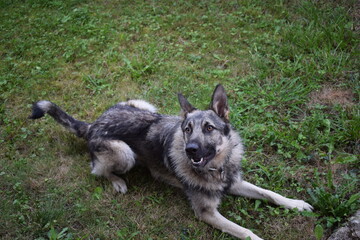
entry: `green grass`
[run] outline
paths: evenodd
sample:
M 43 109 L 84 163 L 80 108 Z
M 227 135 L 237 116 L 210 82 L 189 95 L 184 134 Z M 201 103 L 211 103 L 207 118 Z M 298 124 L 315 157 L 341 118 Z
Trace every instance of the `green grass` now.
M 132 98 L 142 98 L 155 104 L 163 114 L 179 114 L 176 92 L 183 92 L 196 107 L 207 108 L 214 85 L 221 83 L 227 88 L 231 110 L 231 121 L 244 139 L 248 151 L 243 163 L 244 179 L 287 196 L 306 200 L 315 206 L 315 212 L 302 214 L 257 201 L 229 196 L 224 198 L 220 211 L 228 218 L 252 230 L 265 239 L 318 239 L 326 237 L 359 207 L 360 106 L 359 61 L 355 51 L 359 44 L 358 35 L 355 31 L 355 1 L 305 1 L 301 0 L 281 1 L 132 1 L 40 0 L 20 1 L 2 0 L 0 4 L 0 180 L 0 239 L 232 239 L 230 236 L 210 227 L 196 219 L 184 195 L 178 190 L 154 181 L 145 169 L 136 169 L 127 175 L 129 190 L 126 195 L 114 194 L 111 184 L 90 174 L 86 144 L 66 131 L 49 118 L 37 121 L 27 120 L 32 102 L 43 99 L 54 101 L 75 117 L 90 122 L 96 119 L 104 110 L 117 102 Z

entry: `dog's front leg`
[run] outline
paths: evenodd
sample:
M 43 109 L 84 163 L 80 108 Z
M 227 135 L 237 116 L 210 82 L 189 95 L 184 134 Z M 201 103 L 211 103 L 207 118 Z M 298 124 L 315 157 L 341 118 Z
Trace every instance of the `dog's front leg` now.
M 191 193 L 193 194 L 188 194 L 193 208 L 197 217 L 201 220 L 214 227 L 222 231 L 230 234 L 236 237 L 241 239 L 245 239 L 249 236 L 251 240 L 263 240 L 255 234 L 250 230 L 242 227 L 231 221 L 227 219 L 218 212 L 217 207 L 220 202 L 220 197 L 209 197 L 208 195 L 199 193 Z
M 286 208 L 291 209 L 297 208 L 300 211 L 312 211 L 313 207 L 309 204 L 302 200 L 292 199 L 287 198 L 282 196 L 281 195 L 269 190 L 258 187 L 248 182 L 244 181 L 239 177 L 236 182 L 235 181 L 229 190 L 229 194 L 238 195 L 255 199 L 266 199 L 270 201 L 275 204 L 283 206 Z
M 262 240 L 261 238 L 256 235 L 250 230 L 240 226 L 231 221 L 227 219 L 218 212 L 217 209 L 208 209 L 207 211 L 200 213 L 197 214 L 201 220 L 224 232 L 228 233 L 232 235 L 241 239 L 245 239 L 249 236 L 251 240 Z

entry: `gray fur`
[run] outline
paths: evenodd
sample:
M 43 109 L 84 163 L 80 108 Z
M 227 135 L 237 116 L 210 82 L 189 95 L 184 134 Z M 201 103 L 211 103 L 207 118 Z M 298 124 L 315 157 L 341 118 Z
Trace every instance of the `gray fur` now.
M 92 160 L 92 174 L 105 177 L 111 181 L 116 191 L 124 194 L 127 190 L 127 186 L 121 175 L 127 172 L 138 163 L 148 168 L 154 178 L 164 181 L 183 190 L 187 196 L 195 213 L 200 219 L 221 230 L 241 239 L 248 237 L 252 239 L 261 239 L 249 230 L 229 221 L 218 212 L 217 208 L 224 194 L 231 194 L 254 198 L 262 198 L 289 208 L 297 208 L 301 210 L 312 210 L 312 206 L 301 200 L 292 200 L 268 190 L 262 189 L 242 180 L 240 169 L 240 164 L 244 151 L 241 139 L 237 132 L 233 130 L 229 122 L 229 109 L 224 88 L 220 84 L 214 90 L 209 109 L 203 111 L 197 109 L 190 104 L 182 94 L 178 95 L 182 112 L 181 116 L 169 116 L 156 113 L 156 108 L 147 102 L 140 100 L 131 100 L 127 102 L 121 102 L 110 108 L 91 124 L 76 120 L 67 114 L 56 105 L 48 101 L 41 101 L 34 104 L 31 119 L 41 118 L 46 112 L 62 125 L 79 136 L 87 140 Z

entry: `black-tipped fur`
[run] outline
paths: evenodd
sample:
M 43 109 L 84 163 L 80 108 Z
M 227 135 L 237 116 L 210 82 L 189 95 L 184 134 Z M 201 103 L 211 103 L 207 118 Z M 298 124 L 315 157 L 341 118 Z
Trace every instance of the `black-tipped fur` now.
M 40 101 L 33 104 L 31 117 L 30 115 L 28 119 L 37 119 L 43 117 L 46 113 L 50 115 L 52 117 L 59 123 L 74 133 L 79 137 L 87 139 L 88 128 L 89 124 L 81 121 L 77 120 L 63 111 L 62 109 L 55 104 L 49 101 Z
M 32 119 L 38 119 L 44 116 L 45 115 L 45 111 L 43 111 L 40 107 L 39 108 L 35 102 L 32 107 L 32 114 L 27 118 Z

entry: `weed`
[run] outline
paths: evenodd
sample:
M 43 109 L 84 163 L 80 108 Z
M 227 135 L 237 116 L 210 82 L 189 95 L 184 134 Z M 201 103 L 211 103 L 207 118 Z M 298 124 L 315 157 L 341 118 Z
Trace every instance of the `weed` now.
M 93 198 L 97 200 L 100 200 L 103 192 L 103 189 L 100 187 L 96 187 L 93 194 Z
M 48 223 L 44 228 L 46 228 L 50 227 L 50 229 L 47 233 L 47 238 L 41 237 L 34 239 L 37 240 L 46 240 L 44 239 L 53 240 L 70 240 L 74 239 L 71 233 L 68 232 L 69 229 L 67 227 L 62 229 L 59 233 L 52 225 L 53 224 Z M 51 224 L 51 228 L 50 226 Z
M 307 191 L 311 197 L 311 201 L 314 207 L 320 212 L 318 222 L 326 225 L 327 228 L 333 227 L 338 225 L 342 220 L 342 219 L 350 217 L 359 207 L 360 203 L 360 192 L 352 193 L 357 190 L 359 185 L 359 181 L 356 174 L 350 174 L 345 177 L 346 181 L 340 185 L 335 185 L 333 182 L 333 177 L 330 169 L 327 174 L 327 186 L 323 186 L 320 182 L 318 174 L 314 184 L 313 189 L 308 189 Z
M 93 94 L 94 93 L 98 93 L 110 87 L 110 85 L 106 83 L 106 79 L 99 78 L 95 78 L 91 76 L 85 76 L 83 80 L 85 83 L 87 88 L 91 90 Z
M 324 230 L 322 226 L 318 224 L 318 226 L 317 224 L 314 230 L 316 239 L 319 240 L 321 240 L 324 234 Z

